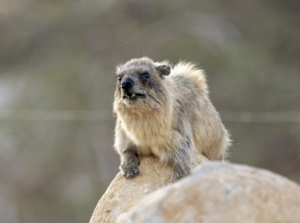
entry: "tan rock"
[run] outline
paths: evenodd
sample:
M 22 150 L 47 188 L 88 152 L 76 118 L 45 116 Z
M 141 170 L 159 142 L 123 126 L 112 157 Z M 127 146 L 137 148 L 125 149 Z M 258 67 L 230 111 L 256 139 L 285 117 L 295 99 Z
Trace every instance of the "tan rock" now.
M 159 190 L 147 196 L 130 211 L 127 216 L 121 216 L 118 223 L 167 223 L 191 223 L 195 222 L 216 223 L 300 223 L 300 186 L 283 177 L 269 171 L 236 164 L 229 164 L 218 162 L 213 162 L 204 165 L 199 168 L 190 176 L 186 178 Z
M 167 165 L 161 163 L 156 159 L 152 157 L 143 157 L 139 166 L 140 174 L 136 177 L 132 179 L 128 179 L 124 177 L 121 173 L 118 173 L 114 180 L 112 181 L 107 190 L 98 203 L 90 220 L 90 223 L 115 223 L 120 215 L 123 219 L 131 207 L 135 206 L 143 197 L 152 192 L 166 185 L 171 183 L 171 179 L 172 169 Z M 199 156 L 196 165 L 201 164 L 209 161 L 205 156 Z

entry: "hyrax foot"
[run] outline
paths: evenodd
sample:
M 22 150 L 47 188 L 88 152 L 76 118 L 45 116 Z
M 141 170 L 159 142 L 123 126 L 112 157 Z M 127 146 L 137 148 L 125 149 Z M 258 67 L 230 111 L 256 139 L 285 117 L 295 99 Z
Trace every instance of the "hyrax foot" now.
M 140 174 L 139 173 L 138 166 L 138 161 L 136 160 L 137 161 L 130 162 L 126 162 L 121 165 L 121 169 L 124 176 L 128 178 L 133 178 L 135 174 L 136 175 Z
M 190 168 L 186 167 L 184 168 L 180 167 L 182 166 L 176 165 L 175 164 L 174 169 L 172 177 L 172 182 L 174 182 L 190 174 Z

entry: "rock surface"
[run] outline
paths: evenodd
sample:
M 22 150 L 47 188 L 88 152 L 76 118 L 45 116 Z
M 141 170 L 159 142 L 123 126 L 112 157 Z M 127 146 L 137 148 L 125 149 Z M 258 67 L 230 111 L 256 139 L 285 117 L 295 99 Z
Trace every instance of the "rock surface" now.
M 152 157 L 143 157 L 139 166 L 140 174 L 136 177 L 132 179 L 128 179 L 124 177 L 121 173 L 118 173 L 114 180 L 112 181 L 107 190 L 98 203 L 90 220 L 90 223 L 115 223 L 119 217 L 124 218 L 131 207 L 135 206 L 140 200 L 148 194 L 166 185 L 171 183 L 171 178 L 172 170 L 170 166 L 161 163 L 156 159 Z M 209 162 L 207 158 L 203 156 L 198 156 L 195 166 L 204 163 Z
M 296 223 L 300 222 L 300 186 L 283 177 L 268 171 L 240 165 L 217 162 L 211 162 L 196 169 L 192 175 L 186 178 L 157 191 L 147 196 L 139 203 L 125 216 L 120 216 L 118 223 L 167 223 L 189 223 L 197 222 L 214 223 Z

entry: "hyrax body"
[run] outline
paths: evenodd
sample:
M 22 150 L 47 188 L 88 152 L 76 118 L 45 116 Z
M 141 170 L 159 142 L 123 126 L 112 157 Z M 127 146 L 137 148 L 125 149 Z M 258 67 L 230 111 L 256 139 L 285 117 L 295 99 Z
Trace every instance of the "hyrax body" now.
M 135 175 L 139 174 L 138 165 L 138 156 L 153 155 L 157 157 L 162 161 L 172 166 L 173 170 L 172 180 L 174 181 L 183 177 L 189 174 L 195 158 L 199 154 L 204 154 L 209 160 L 214 160 L 224 156 L 230 141 L 227 132 L 222 123 L 218 113 L 210 102 L 208 95 L 208 89 L 203 71 L 195 68 L 194 64 L 181 62 L 172 69 L 166 62 L 156 63 L 148 58 L 143 58 L 139 59 L 133 59 L 122 65 L 118 66 L 116 71 L 118 78 L 117 87 L 115 92 L 114 111 L 117 115 L 117 121 L 115 133 L 115 147 L 121 158 L 121 169 L 125 177 L 131 178 Z

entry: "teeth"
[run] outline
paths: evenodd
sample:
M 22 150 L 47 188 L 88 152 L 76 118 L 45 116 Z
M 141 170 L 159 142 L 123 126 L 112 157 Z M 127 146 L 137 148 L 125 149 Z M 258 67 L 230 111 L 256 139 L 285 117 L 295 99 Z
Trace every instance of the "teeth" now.
M 129 96 L 126 92 L 124 96 L 124 97 L 129 98 L 134 98 L 135 97 L 135 93 L 133 93 L 130 95 Z

